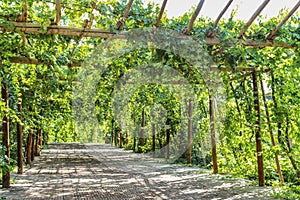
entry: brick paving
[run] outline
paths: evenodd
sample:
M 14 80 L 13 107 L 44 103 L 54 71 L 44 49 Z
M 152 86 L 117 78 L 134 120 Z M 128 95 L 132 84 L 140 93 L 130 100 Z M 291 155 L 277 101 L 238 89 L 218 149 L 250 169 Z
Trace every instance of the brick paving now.
M 14 184 L 8 189 L 1 189 L 0 196 L 6 199 L 75 199 L 104 199 L 111 200 L 134 199 L 142 200 L 143 199 L 204 199 L 215 200 L 224 199 L 228 200 L 243 199 L 273 199 L 265 195 L 271 192 L 269 188 L 262 188 L 250 185 L 248 181 L 241 179 L 230 179 L 220 175 L 213 175 L 205 172 L 199 168 L 165 163 L 160 160 L 151 158 L 146 155 L 137 154 L 104 144 L 55 143 L 48 144 L 48 148 L 43 150 L 41 156 L 36 157 L 31 167 L 26 170 L 23 175 L 16 175 Z

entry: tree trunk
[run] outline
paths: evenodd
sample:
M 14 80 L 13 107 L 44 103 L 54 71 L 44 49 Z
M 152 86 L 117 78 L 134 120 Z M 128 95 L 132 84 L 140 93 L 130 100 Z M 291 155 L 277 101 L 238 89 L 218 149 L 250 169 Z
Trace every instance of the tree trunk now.
M 257 160 L 258 170 L 259 186 L 264 186 L 264 176 L 263 159 L 263 155 L 261 139 L 261 135 L 260 130 L 261 132 L 260 123 L 260 111 L 259 96 L 258 91 L 257 76 L 255 70 L 252 74 L 253 82 L 253 86 L 254 104 L 254 108 L 256 112 L 255 132 L 256 142 L 256 146 Z
M 23 155 L 22 151 L 23 143 L 23 128 L 21 123 L 22 121 L 22 101 L 18 103 L 18 110 L 19 114 L 18 116 L 21 121 L 17 123 L 17 158 L 18 170 L 18 174 L 22 174 L 23 172 Z
M 10 157 L 10 150 L 9 131 L 9 121 L 8 114 L 9 113 L 5 112 L 2 123 L 2 146 L 6 148 L 5 152 L 5 156 L 9 159 Z M 10 172 L 8 167 L 7 166 L 3 166 L 2 171 L 2 187 L 4 188 L 8 188 L 10 185 Z M 10 107 L 9 106 L 8 101 L 8 84 L 6 83 L 4 83 L 2 87 L 2 98 L 6 108 Z M 9 160 L 6 160 L 6 164 L 8 165 L 10 164 Z

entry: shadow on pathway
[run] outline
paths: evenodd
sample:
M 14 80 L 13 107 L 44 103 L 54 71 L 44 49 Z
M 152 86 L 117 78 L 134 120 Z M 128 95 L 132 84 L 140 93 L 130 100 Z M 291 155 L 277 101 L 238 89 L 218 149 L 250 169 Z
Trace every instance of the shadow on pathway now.
M 113 200 L 132 199 L 200 199 L 215 200 L 224 199 L 228 200 L 243 199 L 272 199 L 266 196 L 270 189 L 250 186 L 248 181 L 241 179 L 225 179 L 221 176 L 205 173 L 198 168 L 188 167 L 180 165 L 166 164 L 142 154 L 135 154 L 104 144 L 53 143 L 48 145 L 48 149 L 43 150 L 41 156 L 36 158 L 32 166 L 22 175 L 17 175 L 15 184 L 9 189 L 1 189 L 0 196 L 9 199 L 107 199 Z

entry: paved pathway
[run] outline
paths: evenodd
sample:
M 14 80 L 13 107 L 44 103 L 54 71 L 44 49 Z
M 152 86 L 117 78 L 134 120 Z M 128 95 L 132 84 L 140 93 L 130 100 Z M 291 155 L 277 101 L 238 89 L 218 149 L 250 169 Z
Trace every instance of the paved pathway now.
M 107 199 L 113 200 L 132 199 L 136 199 L 140 200 L 145 199 L 202 199 L 215 200 L 224 199 L 228 200 L 243 199 L 272 199 L 266 196 L 269 189 L 250 186 L 248 181 L 240 179 L 227 179 L 222 176 L 218 176 L 206 173 L 198 168 L 188 167 L 163 163 L 144 155 L 131 153 L 105 144 L 87 144 L 66 143 L 62 144 L 49 144 L 48 149 L 43 150 L 41 156 L 36 158 L 32 166 L 22 175 L 18 175 L 12 187 L 8 189 L 1 189 L 0 196 L 9 199 Z

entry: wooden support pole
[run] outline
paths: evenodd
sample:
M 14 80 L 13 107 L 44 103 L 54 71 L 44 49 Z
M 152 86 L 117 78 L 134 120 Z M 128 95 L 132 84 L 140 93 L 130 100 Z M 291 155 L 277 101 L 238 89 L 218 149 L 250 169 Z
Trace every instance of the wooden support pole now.
M 40 152 L 39 147 L 39 131 L 37 130 L 36 132 L 35 139 L 34 154 L 36 156 L 40 156 L 40 154 L 39 150 Z
M 128 145 L 129 141 L 128 131 L 126 129 L 125 135 L 126 133 L 126 145 Z
M 287 15 L 276 27 L 275 29 L 271 31 L 271 32 L 267 37 L 267 39 L 272 40 L 274 40 L 276 36 L 277 31 L 281 28 L 296 11 L 299 7 L 300 5 L 300 1 L 298 1 L 298 2 Z
M 168 122 L 167 124 L 168 126 L 166 130 L 166 147 L 165 158 L 168 159 L 170 158 L 170 129 L 171 131 L 170 126 L 170 121 L 168 118 L 167 122 Z
M 123 18 L 122 19 L 118 21 L 116 29 L 120 31 L 121 30 L 122 30 L 126 20 L 128 16 L 132 5 L 134 0 L 129 0 L 127 4 L 126 8 L 124 12 Z
M 187 35 L 189 34 L 192 29 L 194 23 L 201 10 L 205 0 L 200 0 L 200 1 L 195 11 L 192 16 L 186 29 L 183 30 L 183 33 Z
M 141 130 L 140 145 L 143 146 L 144 146 L 145 142 L 145 138 L 144 140 L 145 136 L 144 132 L 145 130 L 144 131 L 145 123 L 145 112 L 143 108 L 142 113 L 142 117 Z
M 155 125 L 156 124 L 152 123 L 152 158 L 156 157 L 155 156 Z
M 26 158 L 26 164 L 29 165 L 31 164 L 32 156 L 32 152 L 31 154 L 32 150 L 32 140 L 33 136 L 32 131 L 30 128 L 27 138 L 27 143 Z
M 217 174 L 218 172 L 217 155 L 217 150 L 215 136 L 215 118 L 214 99 L 212 95 L 210 93 L 209 96 L 209 103 L 210 121 L 210 129 L 211 137 L 212 153 L 213 171 L 214 174 Z
M 43 133 L 42 135 L 42 129 L 38 129 L 39 140 L 38 145 L 39 143 L 39 148 L 41 148 L 43 145 L 43 135 L 42 137 Z M 41 150 L 42 149 L 40 149 L 40 150 Z
M 192 117 L 193 107 L 193 103 L 191 99 L 189 100 L 188 109 L 188 136 L 187 157 L 187 164 L 191 164 L 192 160 Z
M 60 0 L 56 0 L 56 15 L 55 24 L 58 25 L 59 25 L 61 17 L 61 5 Z
M 123 140 L 122 127 L 120 127 L 119 141 L 119 147 L 122 148 L 123 144 Z
M 160 10 L 160 12 L 158 16 L 157 20 L 154 26 L 155 28 L 159 27 L 161 20 L 162 17 L 167 3 L 167 0 L 164 0 Z
M 252 16 L 244 26 L 242 30 L 240 32 L 238 38 L 241 38 L 243 36 L 247 29 L 253 22 L 261 12 L 266 6 L 270 1 L 271 0 L 265 0 L 255 12 Z
M 225 7 L 224 8 L 218 16 L 214 23 L 213 27 L 212 27 L 213 29 L 216 28 L 220 20 L 225 13 L 228 9 L 232 3 L 233 1 L 234 0 L 229 0 Z M 214 32 L 210 32 L 206 35 L 209 37 L 215 37 L 217 33 L 216 31 L 212 31 Z
M 9 122 L 8 113 L 7 110 L 4 114 L 3 120 L 2 123 L 2 146 L 6 148 L 6 149 L 3 156 L 7 157 L 9 159 L 10 157 L 10 150 L 9 131 Z M 2 187 L 4 188 L 8 188 L 10 185 L 10 171 L 8 167 L 3 165 L 2 170 Z M 2 98 L 6 108 L 8 109 L 9 105 L 8 98 L 8 85 L 7 83 L 3 83 L 2 86 Z M 6 160 L 5 159 L 6 165 L 9 165 L 10 164 L 9 160 Z
M 256 144 L 257 162 L 258 168 L 258 172 L 259 186 L 264 186 L 264 177 L 263 158 L 263 153 L 262 148 L 261 135 L 260 130 L 261 132 L 260 123 L 260 109 L 259 98 L 258 89 L 257 76 L 255 70 L 252 74 L 253 82 L 253 86 L 254 104 L 254 108 L 256 112 L 255 132 Z
M 272 131 L 271 122 L 269 111 L 269 110 L 267 102 L 265 95 L 263 82 L 262 78 L 260 78 L 260 82 L 262 94 L 264 104 L 267 120 L 268 127 L 272 144 L 273 147 L 277 146 L 276 145 L 273 133 Z M 279 177 L 281 183 L 284 184 L 284 181 L 279 161 L 278 156 L 279 155 L 275 154 L 275 159 L 277 170 Z
M 19 103 L 18 101 L 18 116 L 20 120 L 21 121 L 17 123 L 17 160 L 18 170 L 18 174 L 22 174 L 23 172 L 23 154 L 22 150 L 23 144 L 23 134 L 22 117 L 22 99 Z
M 33 136 L 35 136 L 32 131 L 32 137 L 31 152 L 31 161 L 35 160 L 34 159 L 35 153 L 35 144 L 34 146 L 35 142 L 35 137 Z

